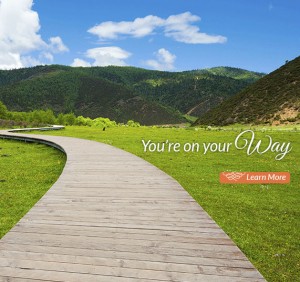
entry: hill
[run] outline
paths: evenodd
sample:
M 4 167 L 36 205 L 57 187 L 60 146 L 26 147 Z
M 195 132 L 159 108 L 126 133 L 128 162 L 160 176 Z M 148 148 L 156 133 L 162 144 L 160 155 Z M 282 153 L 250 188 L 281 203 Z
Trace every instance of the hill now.
M 211 68 L 202 70 L 197 70 L 199 71 L 197 72 L 208 73 L 215 75 L 228 77 L 236 79 L 245 80 L 250 82 L 254 82 L 259 79 L 266 74 L 262 73 L 259 73 L 241 69 L 240 68 L 224 67 L 213 67 L 215 68 Z
M 118 122 L 125 122 L 129 119 L 133 119 L 143 124 L 155 124 L 180 123 L 186 120 L 181 116 L 185 114 L 200 116 L 260 78 L 264 75 L 243 70 L 224 67 L 202 70 L 197 70 L 185 72 L 170 72 L 154 71 L 131 67 L 105 67 L 75 68 L 64 66 L 53 65 L 51 66 L 41 66 L 8 71 L 0 71 L 0 100 L 12 111 L 26 111 L 38 109 L 51 109 L 56 113 L 61 113 L 73 112 L 77 115 L 83 115 L 93 118 L 100 116 L 107 117 Z
M 157 102 L 165 106 L 170 107 L 181 112 L 181 113 L 196 116 L 201 116 L 209 110 L 228 98 L 236 94 L 249 85 L 263 76 L 265 74 L 252 72 L 240 69 L 224 67 L 201 70 L 188 71 L 182 72 L 171 72 L 153 71 L 130 67 L 106 67 L 102 68 L 86 68 L 85 71 L 96 77 L 103 77 L 111 81 L 125 85 L 131 88 L 138 94 L 148 100 Z
M 82 115 L 94 118 L 101 116 L 109 118 L 118 122 L 126 122 L 131 119 L 146 125 L 152 124 L 173 123 L 179 123 L 185 121 L 183 117 L 172 109 L 169 109 L 155 102 L 148 101 L 138 95 L 131 89 L 123 85 L 112 82 L 102 78 L 96 78 L 87 74 L 83 71 L 61 66 L 41 66 L 33 68 L 9 71 L 0 73 L 0 100 L 7 106 L 10 111 L 28 111 L 38 109 L 51 109 L 56 113 L 62 113 L 73 112 L 77 115 Z
M 245 89 L 210 111 L 206 114 L 198 119 L 194 124 L 201 124 L 224 125 L 234 123 L 266 123 L 275 124 L 293 122 L 300 122 L 300 57 L 298 57 L 276 70 Z

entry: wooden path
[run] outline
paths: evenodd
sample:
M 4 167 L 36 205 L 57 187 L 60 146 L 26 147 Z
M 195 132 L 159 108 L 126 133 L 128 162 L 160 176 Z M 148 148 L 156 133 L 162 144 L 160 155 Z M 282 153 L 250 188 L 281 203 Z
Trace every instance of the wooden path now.
M 146 281 L 203 281 L 207 282 L 266 281 L 231 240 L 206 213 L 175 180 L 147 162 L 129 153 L 105 144 L 75 138 L 8 133 L 2 131 L 0 134 L 33 138 L 49 143 L 65 151 L 67 155 L 67 162 L 63 172 L 59 179 L 37 204 L 23 217 L 15 227 L 0 240 L 0 281 L 70 281 L 74 282 L 113 281 L 127 282 Z

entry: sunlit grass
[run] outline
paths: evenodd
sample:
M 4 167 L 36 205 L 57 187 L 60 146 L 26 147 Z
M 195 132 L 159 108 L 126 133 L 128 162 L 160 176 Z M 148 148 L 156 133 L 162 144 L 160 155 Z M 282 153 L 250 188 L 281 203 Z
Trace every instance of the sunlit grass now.
M 65 155 L 61 152 L 45 145 L 31 144 L 20 142 L 0 139 L 0 238 L 10 230 L 30 209 L 44 194 L 53 184 L 59 176 L 65 163 Z

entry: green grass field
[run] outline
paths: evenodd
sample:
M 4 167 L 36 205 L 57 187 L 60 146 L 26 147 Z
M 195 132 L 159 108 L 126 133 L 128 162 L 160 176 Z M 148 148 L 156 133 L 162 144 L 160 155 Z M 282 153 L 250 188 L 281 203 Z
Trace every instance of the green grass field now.
M 241 129 L 222 131 L 214 130 L 140 127 L 136 128 L 124 127 L 108 128 L 104 131 L 98 128 L 80 127 L 68 127 L 62 131 L 43 133 L 48 134 L 70 136 L 94 140 L 110 144 L 140 156 L 175 178 L 224 230 L 234 241 L 264 276 L 269 281 L 299 281 L 300 273 L 300 245 L 299 241 L 300 227 L 300 207 L 299 203 L 300 197 L 299 181 L 300 177 L 299 164 L 300 155 L 299 140 L 300 131 L 255 132 L 257 138 L 267 142 L 266 134 L 270 135 L 274 141 L 283 142 L 291 142 L 293 149 L 281 161 L 275 160 L 275 154 L 271 152 L 262 155 L 256 154 L 249 156 L 243 150 L 231 149 L 228 153 L 210 152 L 204 155 L 202 150 L 198 152 L 144 152 L 142 140 L 156 142 L 178 142 L 182 144 L 196 142 L 201 144 L 205 142 L 233 142 Z M 287 185 L 223 185 L 219 183 L 219 173 L 223 171 L 287 171 L 291 173 L 291 183 Z
M 24 142 L 11 141 L 0 139 L 0 238 L 12 228 L 30 209 L 44 194 L 53 184 L 60 174 L 65 163 L 65 155 L 57 150 L 43 145 L 23 143 Z

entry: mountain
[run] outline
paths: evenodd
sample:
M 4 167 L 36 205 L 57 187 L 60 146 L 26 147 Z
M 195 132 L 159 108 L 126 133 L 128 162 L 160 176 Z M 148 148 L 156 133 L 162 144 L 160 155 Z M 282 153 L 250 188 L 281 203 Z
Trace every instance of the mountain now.
M 239 92 L 247 86 L 261 78 L 265 74 L 252 72 L 240 69 L 225 67 L 214 68 L 210 69 L 179 72 L 172 72 L 152 71 L 143 69 L 128 67 L 107 67 L 103 68 L 89 68 L 85 69 L 91 75 L 98 77 L 104 77 L 108 80 L 128 86 L 145 99 L 157 102 L 161 104 L 179 111 L 183 114 L 196 116 L 200 116 L 223 101 Z
M 201 124 L 224 125 L 234 123 L 255 123 L 259 124 L 263 123 L 280 124 L 278 123 L 296 122 L 300 120 L 300 57 L 298 57 L 287 63 L 278 69 L 262 78 L 255 83 L 241 91 L 239 94 L 232 97 L 215 108 L 211 110 L 197 120 L 195 124 Z
M 239 68 L 225 67 L 214 67 L 212 68 L 195 71 L 193 72 L 209 73 L 215 75 L 229 77 L 235 79 L 245 80 L 249 82 L 254 82 L 259 79 L 266 74 L 262 73 L 254 72 L 251 71 L 245 70 Z
M 121 122 L 126 122 L 129 118 L 146 125 L 154 124 L 179 123 L 184 122 L 183 114 L 200 116 L 230 97 L 234 95 L 263 76 L 263 74 L 237 69 L 225 67 L 181 72 L 172 72 L 154 71 L 131 67 L 117 67 L 113 66 L 105 67 L 77 68 L 55 65 L 51 65 L 7 71 L 0 71 L 0 100 L 12 111 L 27 111 L 37 109 L 51 109 L 58 113 L 73 112 L 77 115 L 82 115 L 94 118 L 100 116 L 106 117 Z
M 186 121 L 181 115 L 172 109 L 167 108 L 155 102 L 149 101 L 138 95 L 131 89 L 121 84 L 115 83 L 103 78 L 93 76 L 80 69 L 74 69 L 70 67 L 58 66 L 40 66 L 33 68 L 0 72 L 0 100 L 7 106 L 10 111 L 28 111 L 36 109 L 52 109 L 56 113 L 64 113 L 73 112 L 77 115 L 82 115 L 94 118 L 101 116 L 109 118 L 118 122 L 126 122 L 131 119 L 146 125 L 152 124 L 173 123 L 178 123 Z

